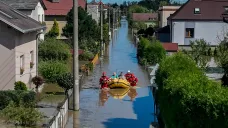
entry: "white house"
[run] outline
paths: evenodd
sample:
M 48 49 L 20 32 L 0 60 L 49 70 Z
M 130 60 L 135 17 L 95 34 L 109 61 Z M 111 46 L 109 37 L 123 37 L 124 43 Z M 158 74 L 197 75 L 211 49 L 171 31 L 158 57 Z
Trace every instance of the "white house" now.
M 91 15 L 94 20 L 98 23 L 99 23 L 100 19 L 100 4 L 102 4 L 103 6 L 104 19 L 107 19 L 108 17 L 108 6 L 105 5 L 103 3 L 97 2 L 95 0 L 91 0 L 93 1 L 87 4 L 87 13 Z
M 224 38 L 224 34 L 226 34 L 228 29 L 228 24 L 223 22 L 223 20 L 221 16 L 223 12 L 227 9 L 228 5 L 228 1 L 222 0 L 190 0 L 183 5 L 173 14 L 168 18 L 170 27 L 170 37 L 171 42 L 175 42 L 179 44 L 179 48 L 185 48 L 189 46 L 190 45 L 190 41 L 193 41 L 197 39 L 205 39 L 212 47 L 218 45 L 220 41 L 218 40 Z
M 46 10 L 46 8 L 42 0 L 0 0 L 1 1 L 7 4 L 15 9 L 20 10 L 18 11 L 22 12 L 35 20 L 40 22 L 43 23 L 45 22 L 45 17 L 44 10 Z M 44 34 L 40 34 L 39 37 L 39 39 L 44 40 Z M 42 30 L 41 32 L 43 32 Z
M 0 59 L 0 90 L 14 89 L 14 82 L 21 81 L 27 84 L 30 89 L 31 87 L 31 78 L 35 76 L 37 71 L 36 66 L 36 55 L 37 38 L 40 31 L 45 29 L 45 26 L 40 23 L 17 10 L 13 8 L 2 2 L 0 2 Z

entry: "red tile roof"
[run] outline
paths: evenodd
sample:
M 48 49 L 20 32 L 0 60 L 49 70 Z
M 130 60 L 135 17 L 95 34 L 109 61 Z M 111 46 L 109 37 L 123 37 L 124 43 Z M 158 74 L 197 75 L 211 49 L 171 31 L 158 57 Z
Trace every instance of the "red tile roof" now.
M 222 16 L 222 14 L 225 10 L 224 6 L 228 6 L 228 1 L 226 0 L 190 0 L 183 5 L 172 15 L 167 19 L 176 20 L 222 20 L 221 14 Z M 195 8 L 199 8 L 200 10 L 200 14 L 194 14 L 194 10 Z
M 144 21 L 157 20 L 158 18 L 158 14 L 156 13 L 133 13 L 133 21 Z
M 45 15 L 67 15 L 70 10 L 72 9 L 73 5 L 73 0 L 60 0 L 60 2 L 56 3 L 54 3 L 49 0 L 43 0 L 43 2 L 45 5 L 47 9 L 46 11 L 45 9 Z M 86 3 L 86 1 L 84 0 L 78 0 L 78 5 L 85 9 Z
M 166 42 L 161 44 L 163 45 L 163 46 L 166 51 L 171 52 L 177 52 L 178 50 L 178 43 L 170 43 Z

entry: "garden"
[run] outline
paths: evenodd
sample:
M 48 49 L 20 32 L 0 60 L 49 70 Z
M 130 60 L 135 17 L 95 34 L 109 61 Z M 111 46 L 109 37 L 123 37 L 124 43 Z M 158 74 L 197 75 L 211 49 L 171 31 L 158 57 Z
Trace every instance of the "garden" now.
M 185 51 L 179 52 L 171 56 L 166 57 L 162 59 L 159 64 L 159 67 L 156 73 L 156 77 L 155 81 L 158 86 L 158 90 L 156 92 L 156 101 L 159 107 L 160 112 L 160 116 L 167 128 L 193 128 L 197 127 L 204 128 L 208 127 L 213 128 L 221 127 L 222 128 L 228 127 L 228 122 L 227 118 L 228 108 L 227 110 L 228 104 L 227 75 L 228 63 L 227 59 L 228 53 L 227 38 L 225 38 L 216 48 L 212 49 L 205 40 L 201 39 L 191 42 L 191 51 Z M 215 81 L 208 78 L 205 74 L 207 70 L 208 66 L 208 62 L 212 57 L 214 58 L 219 67 L 223 68 L 224 75 L 220 82 Z

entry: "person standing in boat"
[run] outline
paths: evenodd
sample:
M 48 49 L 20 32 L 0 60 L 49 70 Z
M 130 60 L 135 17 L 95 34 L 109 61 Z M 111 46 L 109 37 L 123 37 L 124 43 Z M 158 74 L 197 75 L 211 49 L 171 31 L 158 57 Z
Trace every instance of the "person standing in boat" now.
M 103 89 L 104 88 L 108 88 L 108 84 L 109 78 L 107 77 L 105 72 L 103 72 L 99 82 L 100 82 L 101 88 Z
M 116 73 L 115 71 L 111 77 L 111 79 L 117 79 L 118 77 L 118 75 Z
M 124 77 L 123 72 L 121 72 L 119 76 L 120 79 L 125 79 L 125 75 Z

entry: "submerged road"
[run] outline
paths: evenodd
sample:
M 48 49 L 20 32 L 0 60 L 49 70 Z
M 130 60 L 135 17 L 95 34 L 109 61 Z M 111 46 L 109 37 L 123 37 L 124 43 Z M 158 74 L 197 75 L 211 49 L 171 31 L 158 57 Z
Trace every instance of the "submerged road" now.
M 106 51 L 104 58 L 103 63 L 99 63 L 96 67 L 93 73 L 89 76 L 87 82 L 86 80 L 82 86 L 82 89 L 80 93 L 80 112 L 69 112 L 69 120 L 65 128 L 151 128 L 150 124 L 155 121 L 154 110 L 154 103 L 148 76 L 147 72 L 143 70 L 143 68 L 138 65 L 138 61 L 136 57 L 136 53 L 137 51 L 135 46 L 130 39 L 128 32 L 128 25 L 127 21 L 122 21 L 121 26 L 115 33 L 114 37 Z M 99 89 L 99 79 L 103 71 L 107 72 L 107 75 L 111 76 L 113 72 L 117 72 L 119 74 L 120 71 L 127 72 L 128 69 L 137 76 L 139 80 L 138 85 L 139 87 L 135 89 L 127 90 L 117 99 L 110 94 L 105 93 L 101 93 Z

